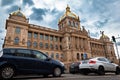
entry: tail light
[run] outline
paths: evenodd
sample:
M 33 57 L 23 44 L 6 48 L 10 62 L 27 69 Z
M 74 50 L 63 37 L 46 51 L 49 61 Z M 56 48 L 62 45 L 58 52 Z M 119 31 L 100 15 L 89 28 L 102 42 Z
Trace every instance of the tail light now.
M 91 60 L 90 59 L 89 64 L 96 64 L 96 61 Z

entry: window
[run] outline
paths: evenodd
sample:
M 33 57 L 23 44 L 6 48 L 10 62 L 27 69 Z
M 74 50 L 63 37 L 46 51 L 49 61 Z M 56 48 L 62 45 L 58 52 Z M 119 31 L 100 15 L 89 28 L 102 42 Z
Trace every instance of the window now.
M 36 33 L 34 33 L 34 37 L 35 39 L 38 38 L 38 34 Z
M 28 38 L 32 38 L 32 32 L 28 32 Z
M 30 39 L 27 43 L 27 47 L 30 47 L 31 45 Z
M 50 48 L 53 49 L 53 45 L 51 44 L 50 43 Z
M 68 24 L 70 27 L 71 23 L 70 20 Z
M 43 40 L 43 34 L 40 34 L 40 39 Z
M 53 36 L 50 36 L 50 41 L 53 41 Z
M 37 58 L 41 60 L 43 60 L 47 59 L 47 55 L 46 57 L 42 52 L 37 51 L 33 51 L 33 56 L 34 54 L 36 59 Z
M 54 53 L 51 53 L 51 58 L 54 58 Z
M 48 40 L 48 35 L 45 35 L 45 40 Z
M 58 60 L 59 56 L 59 55 L 60 54 L 56 53 L 56 57 Z
M 99 61 L 102 61 L 106 62 L 108 61 L 104 58 L 98 58 Z
M 15 33 L 19 34 L 20 32 L 20 27 L 16 27 L 15 32 Z
M 45 48 L 48 49 L 48 43 L 45 43 Z
M 58 45 L 55 45 L 55 49 L 58 50 Z
M 26 57 L 31 57 L 31 54 L 30 50 L 24 49 L 17 49 L 16 53 L 13 55 L 17 56 Z
M 58 41 L 58 37 L 53 38 L 56 40 L 54 41 Z
M 39 48 L 43 48 L 43 43 L 41 41 L 39 46 L 41 47 Z
M 33 47 L 37 47 L 37 42 L 34 42 L 33 45 Z
M 19 44 L 19 38 L 17 36 L 14 40 L 14 44 Z
M 77 60 L 81 59 L 80 58 L 80 56 L 78 52 L 77 54 Z
M 4 54 L 11 55 L 15 53 L 15 49 L 3 49 Z

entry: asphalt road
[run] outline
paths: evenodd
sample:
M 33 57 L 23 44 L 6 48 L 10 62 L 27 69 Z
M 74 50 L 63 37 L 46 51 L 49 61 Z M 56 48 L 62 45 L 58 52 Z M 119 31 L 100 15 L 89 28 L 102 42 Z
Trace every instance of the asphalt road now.
M 101 76 L 94 74 L 85 75 L 77 74 L 64 74 L 60 77 L 55 78 L 50 75 L 50 76 L 47 77 L 49 78 L 44 78 L 41 76 L 19 76 L 13 79 L 18 80 L 120 80 L 120 75 L 110 74 L 112 73 L 108 73 L 105 75 Z

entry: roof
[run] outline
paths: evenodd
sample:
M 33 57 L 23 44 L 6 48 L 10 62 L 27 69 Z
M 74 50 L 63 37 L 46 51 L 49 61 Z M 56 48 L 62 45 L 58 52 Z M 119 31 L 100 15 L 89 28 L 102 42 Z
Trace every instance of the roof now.
M 70 11 L 70 8 L 67 4 L 66 11 L 63 16 L 59 19 L 59 22 L 63 20 L 64 18 L 68 16 L 76 19 L 79 19 L 79 17 Z
M 12 16 L 18 16 L 22 17 L 26 19 L 25 15 L 20 11 L 20 7 L 18 10 L 11 13 Z

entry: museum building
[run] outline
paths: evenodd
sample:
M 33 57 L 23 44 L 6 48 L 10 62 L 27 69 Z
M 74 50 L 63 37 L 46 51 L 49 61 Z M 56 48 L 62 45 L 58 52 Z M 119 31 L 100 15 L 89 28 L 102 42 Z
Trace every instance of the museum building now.
M 78 16 L 71 11 L 69 6 L 67 6 L 66 9 L 65 13 L 60 18 L 58 21 L 58 30 L 53 29 L 29 23 L 29 19 L 22 13 L 20 9 L 16 11 L 11 13 L 6 21 L 6 33 L 5 40 L 3 46 L 5 48 L 13 47 L 16 48 L 26 48 L 39 50 L 43 52 L 49 56 L 53 58 L 61 61 L 65 63 L 66 67 L 69 67 L 69 64 L 72 62 L 77 61 L 88 58 L 93 57 L 99 56 L 103 56 L 108 58 L 116 62 L 116 57 L 114 49 L 113 43 L 114 42 L 110 41 L 109 37 L 104 34 L 104 32 L 102 32 L 101 37 L 98 39 L 92 38 L 89 36 L 89 32 L 85 29 L 85 27 L 80 25 L 80 20 L 79 16 Z

